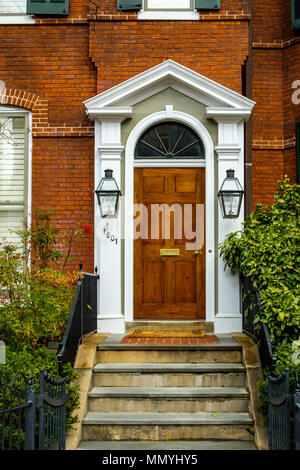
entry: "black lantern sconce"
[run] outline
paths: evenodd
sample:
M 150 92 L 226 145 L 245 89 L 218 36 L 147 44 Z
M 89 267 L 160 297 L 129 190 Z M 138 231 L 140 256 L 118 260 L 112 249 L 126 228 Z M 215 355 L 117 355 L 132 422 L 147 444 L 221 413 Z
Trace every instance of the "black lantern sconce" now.
M 108 169 L 104 171 L 105 175 L 101 180 L 95 192 L 97 196 L 99 206 L 102 218 L 117 218 L 118 214 L 120 197 L 122 195 L 119 189 L 115 179 L 113 176 L 113 170 Z
M 244 191 L 238 179 L 234 175 L 234 170 L 227 170 L 227 175 L 223 182 L 221 187 L 218 193 L 218 197 L 223 219 L 224 218 L 237 218 L 239 217 L 241 205 L 243 197 Z

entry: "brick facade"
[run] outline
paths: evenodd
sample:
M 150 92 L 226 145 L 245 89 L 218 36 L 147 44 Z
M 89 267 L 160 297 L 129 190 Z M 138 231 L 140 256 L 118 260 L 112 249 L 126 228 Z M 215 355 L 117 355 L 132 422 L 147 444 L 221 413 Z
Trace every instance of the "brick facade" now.
M 253 0 L 253 46 L 253 93 L 252 97 L 256 104 L 253 115 L 253 150 L 252 154 L 253 168 L 253 190 L 252 195 L 254 203 L 259 202 L 272 203 L 274 191 L 277 185 L 277 180 L 288 174 L 292 183 L 296 183 L 295 130 L 295 123 L 300 120 L 300 106 L 292 103 L 292 94 L 296 90 L 292 88 L 292 83 L 300 78 L 300 40 L 299 31 L 293 31 L 291 25 L 291 0 L 274 0 L 270 2 L 262 2 L 258 0 Z
M 200 11 L 200 21 L 139 21 L 135 12 L 117 12 L 115 0 L 70 0 L 70 15 L 65 18 L 39 17 L 35 25 L 0 25 L 0 79 L 5 82 L 6 90 L 1 97 L 1 103 L 21 106 L 32 111 L 33 121 L 33 157 L 32 200 L 33 208 L 52 208 L 60 229 L 70 228 L 75 222 L 93 225 L 94 153 L 94 124 L 87 119 L 83 101 L 167 59 L 171 59 L 239 93 L 244 90 L 242 69 L 248 57 L 248 89 L 253 89 L 251 97 L 256 103 L 252 120 L 252 152 L 248 149 L 247 161 L 252 160 L 252 202 L 272 203 L 278 180 L 287 173 L 294 183 L 296 178 L 295 149 L 295 122 L 300 120 L 300 106 L 292 103 L 292 82 L 300 78 L 300 35 L 291 29 L 290 12 L 290 0 L 272 0 L 265 2 L 258 0 L 222 0 L 222 9 L 217 11 Z M 76 256 L 83 261 L 85 270 L 91 271 L 94 263 L 92 241 L 86 240 L 76 246 Z

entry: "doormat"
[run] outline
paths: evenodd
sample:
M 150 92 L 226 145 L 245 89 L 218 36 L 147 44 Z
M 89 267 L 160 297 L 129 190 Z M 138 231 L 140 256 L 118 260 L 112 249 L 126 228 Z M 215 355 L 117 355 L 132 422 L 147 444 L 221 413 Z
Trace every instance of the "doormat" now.
M 172 337 L 174 338 L 166 337 L 134 337 L 127 335 L 119 342 L 124 344 L 141 345 L 195 345 L 216 344 L 221 343 L 217 336 L 213 335 L 206 335 L 202 337 Z
M 139 329 L 135 329 L 127 336 L 137 338 L 199 338 L 204 337 L 204 330 L 191 330 L 183 331 L 185 330 L 177 331 L 149 330 Z

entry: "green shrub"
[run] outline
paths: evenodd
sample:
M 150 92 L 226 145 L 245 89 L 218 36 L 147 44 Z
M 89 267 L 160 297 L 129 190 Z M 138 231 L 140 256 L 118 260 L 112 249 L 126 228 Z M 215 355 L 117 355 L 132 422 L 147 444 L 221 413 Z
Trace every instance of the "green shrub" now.
M 41 272 L 34 272 L 27 278 L 23 280 L 23 285 L 15 287 L 19 292 L 18 296 L 15 294 L 2 304 L 0 319 L 0 338 L 2 338 L 17 351 L 25 349 L 34 349 L 43 346 L 47 346 L 49 341 L 60 340 L 64 333 L 66 324 L 71 307 L 74 294 L 74 286 L 70 284 L 69 276 L 53 271 L 48 270 Z M 24 286 L 26 282 L 26 289 Z
M 233 275 L 239 273 L 252 278 L 255 286 L 259 292 L 261 300 L 261 314 L 257 313 L 255 320 L 256 328 L 260 328 L 261 322 L 265 322 L 269 329 L 274 349 L 274 353 L 277 358 L 276 368 L 272 375 L 278 376 L 288 367 L 290 371 L 290 384 L 291 394 L 295 389 L 296 371 L 300 376 L 300 360 L 294 360 L 293 341 L 300 339 L 300 319 L 299 296 L 300 275 L 299 264 L 300 259 L 299 248 L 300 185 L 290 185 L 287 177 L 279 186 L 275 199 L 275 203 L 270 207 L 264 207 L 259 203 L 254 212 L 249 215 L 244 222 L 242 231 L 229 234 L 220 248 L 220 254 Z M 268 412 L 268 371 L 264 370 L 264 379 L 258 383 L 258 389 L 260 400 L 260 408 L 266 420 Z
M 5 374 L 6 384 L 10 384 L 16 372 L 23 372 L 28 380 L 32 369 L 35 389 L 39 394 L 39 375 L 40 369 L 45 369 L 53 378 L 59 378 L 58 369 L 58 363 L 56 354 L 48 353 L 46 347 L 50 341 L 60 341 L 64 334 L 75 291 L 78 278 L 78 272 L 63 272 L 66 265 L 71 258 L 72 243 L 74 238 L 85 233 L 91 234 L 91 229 L 71 230 L 70 235 L 58 232 L 51 222 L 49 212 L 38 213 L 32 230 L 25 228 L 16 232 L 20 240 L 20 244 L 0 243 L 0 338 L 6 343 L 6 365 L 0 365 L 0 380 Z M 68 400 L 66 407 L 67 430 L 77 421 L 77 417 L 71 415 L 79 404 L 79 394 L 77 388 L 71 385 L 77 375 L 69 364 L 64 367 L 63 375 L 66 379 L 66 385 Z M 12 434 L 14 449 L 17 441 L 18 418 L 17 414 L 12 414 L 13 429 Z M 67 253 L 63 256 L 58 249 L 60 244 L 67 246 Z M 25 385 L 18 375 L 16 382 L 16 387 Z M 13 399 L 13 404 L 18 404 L 16 395 Z M 24 439 L 23 430 L 20 436 Z M 2 399 L 0 389 L 0 404 Z M 63 263 L 58 263 L 61 258 Z
M 232 274 L 240 273 L 254 278 L 254 284 L 260 293 L 263 315 L 255 320 L 256 324 L 261 321 L 266 322 L 270 330 L 271 340 L 276 347 L 287 344 L 300 337 L 300 317 L 299 294 L 300 277 L 299 264 L 300 259 L 299 248 L 300 185 L 289 185 L 287 178 L 279 186 L 278 192 L 275 198 L 276 202 L 270 207 L 257 206 L 254 212 L 249 215 L 244 222 L 242 231 L 229 234 L 222 245 L 220 251 L 226 266 L 230 267 Z
M 31 369 L 33 373 L 34 385 L 37 395 L 39 392 L 39 379 L 40 369 L 43 369 L 55 378 L 61 378 L 58 372 L 58 364 L 56 354 L 47 352 L 47 349 L 43 347 L 33 351 L 23 351 L 17 352 L 8 347 L 6 349 L 6 365 L 0 365 L 0 376 L 5 375 L 6 384 L 10 384 L 16 372 L 23 372 L 25 376 L 29 379 L 31 375 Z M 69 364 L 64 367 L 62 376 L 66 378 L 66 388 L 69 399 L 66 407 L 67 413 L 67 428 L 70 429 L 73 424 L 77 422 L 77 418 L 71 416 L 72 412 L 78 407 L 79 401 L 79 397 L 78 388 L 70 384 L 79 376 Z M 22 385 L 22 381 L 18 380 L 15 386 Z

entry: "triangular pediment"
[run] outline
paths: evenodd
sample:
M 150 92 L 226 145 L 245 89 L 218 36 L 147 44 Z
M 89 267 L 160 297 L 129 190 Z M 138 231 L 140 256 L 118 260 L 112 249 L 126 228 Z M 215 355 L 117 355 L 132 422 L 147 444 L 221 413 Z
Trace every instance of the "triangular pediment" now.
M 124 117 L 130 117 L 131 111 L 131 107 L 135 104 L 165 89 L 170 87 L 200 102 L 210 108 L 226 109 L 230 112 L 239 112 L 243 111 L 250 114 L 255 103 L 251 100 L 196 72 L 171 60 L 168 60 L 135 76 L 107 90 L 84 102 L 87 109 L 87 113 L 91 118 L 99 116 L 114 116 L 118 114 Z

